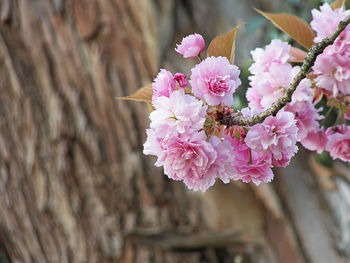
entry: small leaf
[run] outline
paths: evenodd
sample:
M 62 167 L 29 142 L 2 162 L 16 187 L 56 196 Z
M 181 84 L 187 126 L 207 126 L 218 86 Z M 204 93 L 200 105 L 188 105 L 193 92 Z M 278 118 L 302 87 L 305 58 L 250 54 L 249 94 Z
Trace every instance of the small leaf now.
M 116 99 L 125 100 L 137 101 L 150 102 L 152 101 L 152 97 L 153 93 L 152 84 L 149 84 L 139 89 L 134 93 L 128 96 L 124 97 L 116 97 Z
M 234 63 L 235 55 L 235 40 L 236 34 L 239 28 L 243 23 L 239 23 L 233 30 L 225 34 L 220 35 L 214 38 L 209 45 L 207 51 L 207 57 L 212 56 L 217 57 L 222 56 L 227 58 L 230 62 L 232 64 Z
M 238 140 L 242 139 L 241 138 L 241 135 L 239 131 L 237 130 L 235 130 L 234 135 L 234 137 Z
M 263 16 L 270 20 L 275 26 L 287 34 L 297 42 L 309 50 L 313 44 L 314 34 L 311 29 L 309 25 L 303 20 L 293 15 L 284 13 L 273 14 L 271 13 L 267 13 L 257 9 L 254 9 Z
M 335 9 L 342 8 L 344 11 L 345 4 L 345 0 L 338 0 L 334 1 L 334 2 L 330 4 L 330 6 L 333 10 Z
M 317 102 L 321 101 L 321 100 L 323 97 L 324 93 L 323 89 L 319 88 L 315 86 L 314 89 L 313 102 Z
M 308 54 L 304 51 L 300 49 L 295 47 L 291 47 L 289 54 L 290 55 L 294 58 L 288 60 L 288 62 L 296 62 L 298 63 L 303 62 L 304 59 L 307 55 Z
M 187 88 L 184 88 L 185 95 L 186 94 L 192 94 L 192 93 L 191 89 L 186 87 Z
M 147 102 L 147 104 L 150 114 L 153 110 L 154 112 L 154 108 L 152 104 L 153 103 Z

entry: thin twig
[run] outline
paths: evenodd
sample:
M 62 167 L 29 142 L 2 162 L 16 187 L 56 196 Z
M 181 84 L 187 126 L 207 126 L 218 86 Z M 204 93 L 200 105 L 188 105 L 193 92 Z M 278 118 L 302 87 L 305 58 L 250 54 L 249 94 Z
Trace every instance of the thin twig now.
M 318 55 L 322 53 L 326 47 L 333 44 L 335 40 L 339 35 L 346 27 L 350 22 L 350 15 L 343 20 L 339 23 L 336 31 L 330 36 L 324 39 L 320 42 L 313 45 L 310 49 L 307 55 L 304 60 L 300 70 L 294 78 L 287 89 L 284 95 L 278 99 L 278 101 L 272 104 L 272 106 L 264 111 L 256 115 L 250 117 L 232 116 L 228 114 L 221 117 L 219 121 L 222 125 L 231 126 L 238 125 L 243 126 L 247 125 L 251 126 L 256 124 L 261 123 L 269 116 L 273 116 L 277 114 L 287 103 L 291 102 L 293 94 L 299 84 L 306 76 L 309 72 L 315 61 Z

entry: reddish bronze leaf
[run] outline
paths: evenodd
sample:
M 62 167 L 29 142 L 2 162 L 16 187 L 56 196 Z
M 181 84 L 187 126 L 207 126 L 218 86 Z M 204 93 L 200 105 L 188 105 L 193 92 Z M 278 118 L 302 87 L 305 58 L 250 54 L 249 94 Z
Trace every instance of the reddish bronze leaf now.
M 307 55 L 308 54 L 304 51 L 300 49 L 295 47 L 291 47 L 289 54 L 294 57 L 293 59 L 289 59 L 288 62 L 303 62 L 304 59 Z
M 330 4 L 330 6 L 334 11 L 334 9 L 343 8 L 345 7 L 345 0 L 338 0 L 334 1 L 334 2 Z
M 152 101 L 152 97 L 153 93 L 152 84 L 149 84 L 139 89 L 134 93 L 128 96 L 124 97 L 116 97 L 116 99 L 125 100 L 137 101 L 150 102 Z
M 259 13 L 268 19 L 278 28 L 287 34 L 297 42 L 309 50 L 313 44 L 314 34 L 309 25 L 303 20 L 293 15 L 284 13 L 273 14 L 271 13 L 267 13 L 257 9 L 254 9 Z
M 239 28 L 243 23 L 239 23 L 233 30 L 225 34 L 220 35 L 214 38 L 209 45 L 209 46 L 207 50 L 207 56 L 213 56 L 217 57 L 222 56 L 228 58 L 231 64 L 235 63 L 234 62 L 235 54 L 235 40 L 236 34 Z

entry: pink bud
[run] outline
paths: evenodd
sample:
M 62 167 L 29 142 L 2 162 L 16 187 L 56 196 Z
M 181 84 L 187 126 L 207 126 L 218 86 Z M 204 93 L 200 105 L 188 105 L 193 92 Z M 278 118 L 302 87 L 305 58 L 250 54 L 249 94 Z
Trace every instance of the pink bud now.
M 204 40 L 202 36 L 198 34 L 192 34 L 182 39 L 181 45 L 177 45 L 177 48 L 174 50 L 184 56 L 184 58 L 195 57 L 199 55 L 204 49 L 205 48 L 205 44 Z
M 174 76 L 174 80 L 177 85 L 181 88 L 185 88 L 188 84 L 187 78 L 185 74 L 181 73 L 176 73 Z
M 175 85 L 174 81 L 173 76 L 170 72 L 164 69 L 161 69 L 157 76 L 152 84 L 153 91 L 152 102 L 157 98 L 162 96 L 169 97 L 172 92 L 174 91 Z

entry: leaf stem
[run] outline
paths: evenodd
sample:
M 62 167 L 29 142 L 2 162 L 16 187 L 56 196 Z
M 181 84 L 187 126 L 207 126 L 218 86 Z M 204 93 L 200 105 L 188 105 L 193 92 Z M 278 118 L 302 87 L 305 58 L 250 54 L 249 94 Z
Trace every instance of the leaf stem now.
M 331 106 L 327 111 L 323 120 L 322 119 L 321 126 L 323 126 L 324 125 L 327 119 L 335 107 L 333 106 Z

